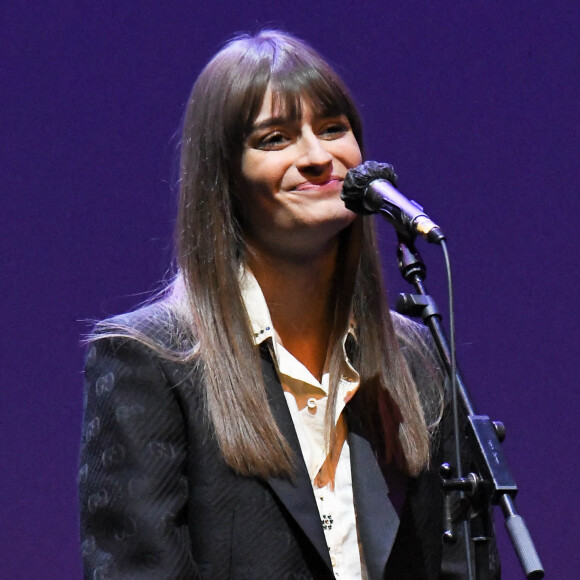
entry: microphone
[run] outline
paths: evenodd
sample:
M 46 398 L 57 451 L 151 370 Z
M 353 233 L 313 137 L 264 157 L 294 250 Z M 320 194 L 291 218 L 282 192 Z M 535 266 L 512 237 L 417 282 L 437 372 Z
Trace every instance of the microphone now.
M 347 208 L 355 213 L 366 215 L 381 212 L 402 236 L 413 239 L 419 233 L 431 243 L 440 243 L 445 237 L 440 227 L 427 216 L 422 207 L 416 202 L 407 198 L 396 189 L 397 177 L 391 164 L 369 161 L 348 171 L 344 180 L 341 197 Z

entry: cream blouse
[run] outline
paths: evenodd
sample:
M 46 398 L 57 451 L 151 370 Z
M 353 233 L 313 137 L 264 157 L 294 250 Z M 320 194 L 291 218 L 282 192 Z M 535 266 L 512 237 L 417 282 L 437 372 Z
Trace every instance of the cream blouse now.
M 283 347 L 274 329 L 265 299 L 258 283 L 252 273 L 247 269 L 241 273 L 241 287 L 243 300 L 250 320 L 255 344 L 267 343 L 275 363 L 312 485 L 327 543 L 335 577 L 346 580 L 364 580 L 366 576 L 363 556 L 358 537 L 354 506 L 349 445 L 346 438 L 347 430 L 343 413 L 344 407 L 359 387 L 360 379 L 358 372 L 351 366 L 344 347 L 347 336 L 343 340 L 343 357 L 335 420 L 337 428 L 337 440 L 334 448 L 330 450 L 325 436 L 324 421 L 328 399 L 329 375 L 326 365 L 320 383 L 305 366 Z

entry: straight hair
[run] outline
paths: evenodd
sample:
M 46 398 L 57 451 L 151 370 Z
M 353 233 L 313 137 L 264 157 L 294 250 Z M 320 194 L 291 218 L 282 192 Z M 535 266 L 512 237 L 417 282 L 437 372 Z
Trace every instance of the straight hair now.
M 181 333 L 189 338 L 190 347 L 184 350 L 182 336 L 171 349 L 157 347 L 132 330 L 123 330 L 166 356 L 197 365 L 203 377 L 206 412 L 226 463 L 238 474 L 263 477 L 292 476 L 294 455 L 270 412 L 261 371 L 259 349 L 254 344 L 238 280 L 246 262 L 240 169 L 243 145 L 262 106 L 267 89 L 271 88 L 273 107 L 292 118 L 300 119 L 305 101 L 316 114 L 332 116 L 345 114 L 362 151 L 362 129 L 359 114 L 345 85 L 324 59 L 305 43 L 281 31 L 265 30 L 254 36 L 244 35 L 231 40 L 205 67 L 195 83 L 186 109 L 181 142 L 179 206 L 176 230 L 178 275 L 160 306 L 170 311 Z M 351 359 L 361 378 L 358 396 L 368 425 L 385 441 L 384 460 L 415 476 L 429 464 L 431 434 L 440 416 L 442 405 L 441 390 L 435 385 L 420 394 L 401 350 L 402 343 L 427 360 L 425 344 L 411 321 L 390 313 L 384 290 L 373 217 L 360 216 L 339 235 L 340 254 L 332 292 L 335 304 L 329 354 L 330 386 L 326 425 L 331 442 L 335 436 L 334 418 L 343 349 L 342 341 L 352 319 L 356 326 L 356 344 Z

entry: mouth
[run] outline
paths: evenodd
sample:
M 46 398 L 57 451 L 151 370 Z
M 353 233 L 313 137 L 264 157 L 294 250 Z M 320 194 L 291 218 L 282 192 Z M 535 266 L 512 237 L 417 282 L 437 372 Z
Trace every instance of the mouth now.
M 343 179 L 334 176 L 329 179 L 323 182 L 312 182 L 310 181 L 304 182 L 294 187 L 294 191 L 302 191 L 325 192 L 333 192 L 342 188 Z

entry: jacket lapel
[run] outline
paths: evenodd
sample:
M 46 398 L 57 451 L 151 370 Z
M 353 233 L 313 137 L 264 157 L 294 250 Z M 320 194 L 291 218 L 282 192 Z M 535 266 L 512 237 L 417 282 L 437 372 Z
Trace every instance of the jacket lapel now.
M 349 413 L 349 431 L 348 440 L 350 449 L 354 499 L 358 530 L 363 550 L 369 580 L 378 580 L 383 578 L 386 564 L 394 543 L 400 520 L 397 510 L 403 503 L 406 490 L 405 482 L 398 477 L 392 477 L 392 489 L 389 489 L 385 476 L 379 465 L 372 446 L 368 437 Z
M 295 471 L 292 479 L 268 478 L 268 484 L 310 540 L 331 571 L 332 566 L 312 487 L 292 420 L 276 370 L 267 347 L 262 346 L 261 351 L 263 376 L 270 407 L 279 428 L 289 444 L 294 454 Z
M 406 493 L 406 480 L 394 472 L 387 472 L 389 485 L 377 460 L 370 438 L 356 418 L 356 413 L 347 407 L 347 419 L 349 427 L 348 441 L 350 450 L 353 490 L 358 530 L 363 549 L 369 580 L 379 580 L 383 578 L 386 565 L 398 531 L 400 511 L 404 502 Z M 332 566 L 312 487 L 292 420 L 276 370 L 267 347 L 263 344 L 261 351 L 263 376 L 270 407 L 280 430 L 294 453 L 296 467 L 293 479 L 269 478 L 268 484 L 310 540 L 331 571 Z

